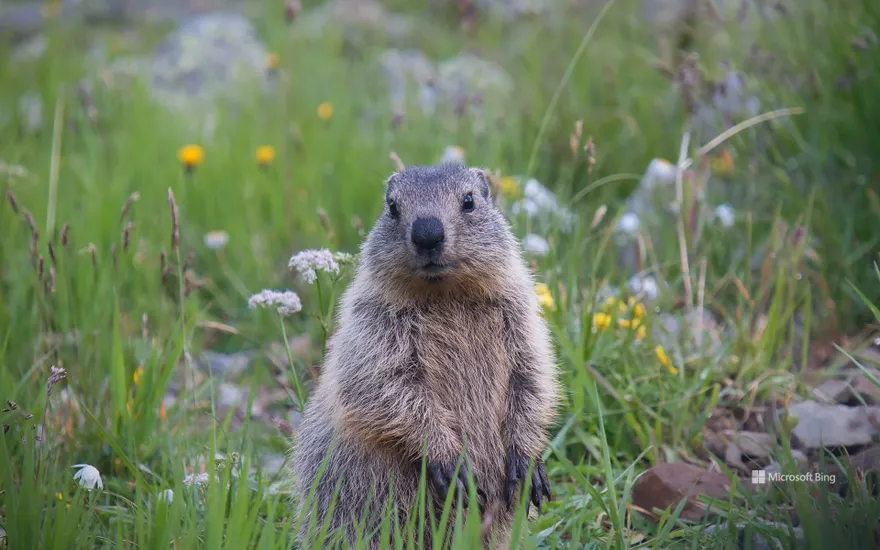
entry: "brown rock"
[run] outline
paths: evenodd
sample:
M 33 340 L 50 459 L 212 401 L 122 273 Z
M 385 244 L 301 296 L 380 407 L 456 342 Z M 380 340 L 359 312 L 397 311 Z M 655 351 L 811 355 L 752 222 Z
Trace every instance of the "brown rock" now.
M 729 498 L 731 483 L 725 475 L 718 472 L 711 472 L 690 464 L 677 462 L 660 464 L 647 470 L 637 478 L 633 488 L 633 504 L 653 514 L 654 509 L 673 511 L 686 496 L 689 502 L 684 506 L 679 517 L 688 520 L 698 520 L 704 517 L 706 504 L 697 500 L 699 494 L 725 501 Z

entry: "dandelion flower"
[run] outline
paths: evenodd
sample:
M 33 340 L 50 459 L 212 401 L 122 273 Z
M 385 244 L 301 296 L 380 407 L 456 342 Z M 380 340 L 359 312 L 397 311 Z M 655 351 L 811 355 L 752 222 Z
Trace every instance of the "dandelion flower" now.
M 257 149 L 255 154 L 258 165 L 265 167 L 273 161 L 276 155 L 275 149 L 271 146 L 262 146 Z
M 510 176 L 505 176 L 500 179 L 499 184 L 500 192 L 502 195 L 511 199 L 518 199 L 521 195 L 520 185 Z
M 202 163 L 204 159 L 204 150 L 200 145 L 190 144 L 182 147 L 178 150 L 177 155 L 179 160 L 186 170 L 189 172 L 198 165 Z
M 627 319 L 619 319 L 618 321 L 618 325 L 622 328 L 629 329 L 633 327 L 633 325 L 631 321 Z
M 677 368 L 672 365 L 670 360 L 668 356 L 662 346 L 657 345 L 654 350 L 657 357 L 660 363 L 672 374 L 677 374 L 678 371 Z
M 100 489 L 103 489 L 103 484 L 100 473 L 95 467 L 87 464 L 77 464 L 72 467 L 80 469 L 75 473 L 74 478 L 80 485 L 90 491 L 96 486 Z
M 280 60 L 280 56 L 276 53 L 272 52 L 266 56 L 266 66 L 269 71 L 274 71 L 278 68 Z
M 317 113 L 318 117 L 324 120 L 330 119 L 333 115 L 333 107 L 331 103 L 327 102 L 323 102 L 318 106 Z
M 167 489 L 158 494 L 158 501 L 169 504 L 173 502 L 174 494 L 172 489 Z
M 220 230 L 214 230 L 216 231 L 211 231 L 205 234 L 203 238 L 205 245 L 210 249 L 216 250 L 224 248 L 228 244 L 229 237 L 227 232 Z
M 289 260 L 289 267 L 296 270 L 305 281 L 309 284 L 314 283 L 317 277 L 317 271 L 323 271 L 332 274 L 338 274 L 340 271 L 339 259 L 343 257 L 326 249 L 315 250 L 315 249 L 300 251 Z
M 283 316 L 288 316 L 301 311 L 302 307 L 301 301 L 297 294 L 291 291 L 264 290 L 259 293 L 254 295 L 249 298 L 248 304 L 251 309 L 262 308 L 276 308 L 278 313 Z
M 542 257 L 547 255 L 551 249 L 546 239 L 536 234 L 527 234 L 522 241 L 522 246 L 527 253 Z
M 542 283 L 536 283 L 535 287 L 541 306 L 546 309 L 552 309 L 554 306 L 554 300 L 549 288 L 546 284 Z
M 597 330 L 602 331 L 606 330 L 610 325 L 611 317 L 607 314 L 602 312 L 594 314 L 593 319 L 593 325 Z
M 638 319 L 644 319 L 646 316 L 646 310 L 645 306 L 641 303 L 636 303 L 633 307 L 633 316 Z
M 643 340 L 646 336 L 646 327 L 643 325 L 639 325 L 636 331 L 636 335 L 635 337 L 637 341 L 639 341 Z

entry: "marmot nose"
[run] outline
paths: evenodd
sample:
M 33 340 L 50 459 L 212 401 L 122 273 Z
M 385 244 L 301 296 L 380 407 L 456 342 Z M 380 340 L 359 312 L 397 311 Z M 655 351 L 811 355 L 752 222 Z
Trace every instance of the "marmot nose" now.
M 436 218 L 420 218 L 415 220 L 412 226 L 411 239 L 419 252 L 433 252 L 439 250 L 444 240 L 444 230 L 442 222 Z

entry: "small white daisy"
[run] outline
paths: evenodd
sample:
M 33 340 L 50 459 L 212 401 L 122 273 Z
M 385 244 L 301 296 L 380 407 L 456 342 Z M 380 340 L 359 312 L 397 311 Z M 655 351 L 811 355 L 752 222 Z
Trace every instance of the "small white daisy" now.
M 527 234 L 522 240 L 523 247 L 526 252 L 541 257 L 546 256 L 550 250 L 550 246 L 546 239 L 536 234 Z
M 463 148 L 459 146 L 447 146 L 443 153 L 442 162 L 451 162 L 464 163 L 465 156 L 465 152 Z
M 633 294 L 643 296 L 645 300 L 650 301 L 656 300 L 659 294 L 659 288 L 655 280 L 652 276 L 640 277 L 638 275 L 631 277 L 627 283 L 628 290 Z
M 640 220 L 638 215 L 629 211 L 621 216 L 616 227 L 617 230 L 628 234 L 633 234 L 637 232 L 640 226 Z
M 733 208 L 725 203 L 716 207 L 715 212 L 715 216 L 721 225 L 726 228 L 732 227 L 735 222 L 735 212 Z
M 203 239 L 205 244 L 209 249 L 213 249 L 215 250 L 224 248 L 227 245 L 229 238 L 228 234 L 224 231 L 216 230 L 218 231 L 211 231 L 204 235 Z
M 75 473 L 74 478 L 80 485 L 90 491 L 96 486 L 100 489 L 103 489 L 103 482 L 99 471 L 93 466 L 86 464 L 77 464 L 72 467 L 80 469 Z

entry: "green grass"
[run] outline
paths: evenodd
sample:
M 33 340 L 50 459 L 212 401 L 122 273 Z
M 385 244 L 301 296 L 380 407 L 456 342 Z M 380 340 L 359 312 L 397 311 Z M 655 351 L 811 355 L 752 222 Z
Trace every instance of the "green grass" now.
M 196 375 L 193 364 L 202 350 L 259 352 L 237 384 L 251 404 L 261 389 L 278 387 L 271 345 L 304 334 L 312 344 L 304 356 L 281 345 L 289 407 L 296 408 L 310 390 L 336 300 L 349 279 L 323 280 L 320 295 L 291 274 L 287 259 L 301 249 L 320 248 L 356 253 L 360 239 L 356 219 L 367 229 L 381 210 L 382 181 L 393 171 L 392 150 L 407 164 L 435 163 L 448 144 L 464 147 L 468 162 L 510 175 L 530 175 L 557 192 L 578 216 L 573 232 L 548 234 L 553 250 L 535 266 L 556 302 L 548 313 L 561 363 L 566 399 L 546 457 L 555 497 L 536 520 L 522 526 L 525 548 L 706 547 L 705 522 L 683 522 L 675 509 L 653 524 L 630 508 L 634 478 L 649 465 L 701 456 L 704 425 L 715 410 L 805 391 L 802 368 L 812 340 L 826 341 L 879 322 L 877 177 L 879 55 L 850 46 L 865 26 L 880 35 L 880 6 L 869 2 L 802 2 L 756 32 L 767 59 L 749 66 L 765 110 L 802 107 L 803 114 L 766 122 L 737 133 L 721 145 L 733 154 L 735 170 L 708 189 L 707 204 L 730 201 L 739 214 L 730 230 L 684 220 L 690 289 L 726 326 L 717 348 L 682 339 L 665 346 L 674 370 L 661 366 L 651 334 L 641 341 L 626 329 L 592 330 L 598 288 L 623 286 L 627 276 L 616 268 L 612 231 L 619 210 L 652 157 L 676 160 L 688 119 L 657 62 L 665 62 L 630 0 L 617 0 L 583 42 L 601 7 L 577 17 L 556 17 L 552 33 L 528 20 L 511 26 L 483 21 L 472 35 L 457 30 L 453 13 L 445 13 L 412 43 L 437 58 L 476 48 L 508 69 L 517 83 L 512 105 L 488 105 L 504 117 L 486 135 L 449 113 L 426 120 L 410 115 L 395 130 L 377 71 L 366 62 L 384 47 L 377 40 L 355 61 L 342 56 L 344 38 L 334 33 L 311 45 L 289 32 L 274 12 L 257 22 L 265 42 L 281 56 L 282 87 L 275 95 L 220 114 L 213 137 L 149 102 L 143 89 L 120 96 L 95 89 L 96 126 L 76 93 L 86 41 L 75 29 L 54 29 L 46 55 L 32 64 L 0 65 L 0 162 L 25 169 L 24 176 L 2 175 L 2 188 L 15 196 L 19 212 L 0 204 L 0 399 L 18 405 L 0 417 L 9 430 L 0 440 L 0 522 L 9 548 L 290 548 L 296 526 L 284 487 L 257 467 L 264 452 L 285 452 L 285 434 L 273 426 L 218 411 L 217 393 L 223 377 Z M 712 505 L 731 522 L 788 521 L 788 507 L 798 510 L 810 548 L 865 546 L 880 519 L 878 506 L 863 484 L 854 483 L 845 497 L 791 485 L 755 497 L 732 492 L 730 500 Z M 678 227 L 673 222 L 651 234 L 644 267 L 669 287 L 644 320 L 653 329 L 660 314 L 687 309 Z M 702 69 L 715 76 L 717 60 L 742 69 L 750 55 L 735 24 L 704 24 L 695 41 Z M 247 308 L 248 297 L 264 288 L 293 288 L 303 300 L 304 313 L 279 322 L 277 314 Z M 26 133 L 15 103 L 26 90 L 43 98 L 44 124 L 38 132 Z M 569 150 L 569 137 L 578 119 L 596 145 L 594 165 Z M 102 474 L 104 490 L 87 492 L 73 480 L 73 464 L 93 464 Z M 187 178 L 174 155 L 187 142 L 204 146 L 205 160 Z M 279 155 L 266 171 L 254 163 L 255 148 L 274 145 Z M 217 229 L 230 235 L 222 251 L 206 248 L 202 236 Z M 173 246 L 169 189 L 175 198 L 180 242 Z M 66 368 L 67 376 L 46 395 L 51 366 Z M 468 547 L 480 524 L 470 520 L 455 547 Z M 202 467 L 212 482 L 204 486 L 183 483 Z M 333 117 L 322 121 L 315 113 L 321 101 L 333 104 Z M 692 136 L 689 156 L 715 136 Z M 38 233 L 34 257 L 26 210 Z M 809 258 L 805 246 L 813 237 L 819 261 Z M 525 220 L 513 220 L 520 237 L 531 229 Z M 859 76 L 844 87 L 848 61 Z M 175 403 L 162 403 L 171 386 L 179 389 Z M 594 212 L 604 205 L 609 213 L 593 227 Z M 158 498 L 168 488 L 176 495 L 170 505 Z M 385 523 L 385 534 L 407 528 Z M 723 528 L 715 537 L 735 541 Z

